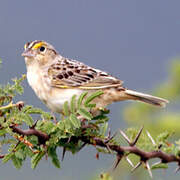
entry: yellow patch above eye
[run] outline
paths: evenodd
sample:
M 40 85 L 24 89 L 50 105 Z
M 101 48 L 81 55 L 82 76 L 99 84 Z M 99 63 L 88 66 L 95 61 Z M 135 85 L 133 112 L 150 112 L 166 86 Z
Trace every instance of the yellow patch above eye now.
M 66 89 L 67 88 L 69 87 L 67 86 L 60 85 L 59 87 L 58 85 L 58 87 Z
M 45 43 L 42 42 L 38 42 L 40 43 L 36 43 L 32 48 L 33 49 L 37 49 L 43 45 Z
M 28 48 L 27 47 L 27 42 L 24 46 L 24 49 Z

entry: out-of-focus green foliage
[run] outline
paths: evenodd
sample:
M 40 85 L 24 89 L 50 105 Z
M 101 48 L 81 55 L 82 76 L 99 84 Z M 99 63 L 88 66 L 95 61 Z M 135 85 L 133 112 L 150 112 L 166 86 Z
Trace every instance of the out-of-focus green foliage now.
M 143 149 L 151 150 L 158 147 L 158 146 L 162 145 L 163 151 L 168 153 L 172 153 L 178 155 L 180 149 L 180 145 L 179 140 L 172 143 L 173 139 L 179 139 L 180 131 L 180 113 L 179 109 L 180 105 L 180 59 L 176 59 L 171 62 L 170 66 L 168 78 L 165 82 L 160 84 L 152 90 L 152 94 L 160 97 L 165 98 L 170 101 L 165 108 L 159 108 L 155 107 L 142 103 L 137 103 L 135 102 L 129 105 L 124 108 L 124 118 L 129 126 L 141 125 L 143 124 L 148 131 L 152 133 L 151 134 L 156 144 L 157 145 L 149 145 L 150 139 L 147 138 L 147 134 L 143 134 L 139 142 Z M 161 164 L 154 165 L 151 168 L 153 169 L 162 168 L 166 168 L 169 166 L 166 164 Z M 146 179 L 140 170 L 135 179 Z M 137 157 L 130 155 L 132 162 L 138 162 Z M 116 174 L 128 172 L 126 167 L 125 169 L 121 170 Z M 169 136 L 171 140 L 171 143 L 168 139 Z M 131 174 L 130 176 L 135 176 L 135 174 Z M 131 127 L 130 129 L 127 131 L 131 131 Z
M 179 112 L 180 98 L 180 59 L 175 59 L 177 60 L 172 61 L 169 72 L 169 76 L 167 80 L 154 89 L 152 94 L 169 100 L 169 103 L 166 108 L 158 108 L 147 105 L 143 103 L 134 103 L 131 105 L 125 107 L 124 112 L 124 119 L 130 124 L 136 124 L 140 123 L 141 125 L 143 122 L 144 126 L 155 133 L 166 130 L 170 132 L 174 132 L 176 135 L 180 135 L 180 110 Z
M 113 180 L 113 179 L 109 173 L 101 173 L 99 177 L 95 178 L 94 180 Z

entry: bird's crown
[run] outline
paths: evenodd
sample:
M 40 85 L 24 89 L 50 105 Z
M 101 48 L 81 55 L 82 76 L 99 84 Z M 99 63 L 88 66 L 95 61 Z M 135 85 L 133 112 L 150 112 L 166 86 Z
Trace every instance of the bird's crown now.
M 28 42 L 24 45 L 24 49 L 37 49 L 44 45 L 45 46 L 49 45 L 48 44 L 47 42 L 40 40 L 37 40 Z

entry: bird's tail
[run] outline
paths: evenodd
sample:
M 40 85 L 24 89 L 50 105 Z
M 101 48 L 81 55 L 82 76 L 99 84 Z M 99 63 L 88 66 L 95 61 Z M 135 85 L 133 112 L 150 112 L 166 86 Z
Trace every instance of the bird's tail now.
M 125 90 L 124 93 L 126 97 L 126 99 L 142 101 L 143 102 L 157 106 L 161 107 L 165 107 L 168 102 L 168 100 L 161 98 L 146 94 L 138 92 L 131 90 Z

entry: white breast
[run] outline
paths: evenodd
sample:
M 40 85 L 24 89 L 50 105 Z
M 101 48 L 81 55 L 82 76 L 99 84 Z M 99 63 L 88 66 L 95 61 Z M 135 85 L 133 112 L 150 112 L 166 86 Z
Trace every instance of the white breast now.
M 46 103 L 49 108 L 54 112 L 58 112 L 58 113 L 62 112 L 63 106 L 63 105 L 67 100 L 70 105 L 70 102 L 73 95 L 77 95 L 77 99 L 83 91 L 79 89 L 66 89 L 56 88 L 52 88 L 50 93 L 49 94 L 48 99 Z
M 48 78 L 46 78 L 44 73 L 39 70 L 39 68 L 32 67 L 28 67 L 27 72 L 27 79 L 29 84 L 32 88 L 40 100 L 41 100 L 54 112 L 62 112 L 63 105 L 65 101 L 71 102 L 70 101 L 71 99 L 74 94 L 76 94 L 78 98 L 79 96 L 83 91 L 84 90 L 76 89 L 64 89 L 52 87 L 50 83 L 50 79 L 49 81 Z
M 27 73 L 27 79 L 29 84 L 35 92 L 36 94 L 43 102 L 46 101 L 47 97 L 47 95 L 46 95 L 50 89 L 50 86 L 46 85 L 48 84 L 44 82 L 43 74 L 42 73 L 39 69 L 39 68 L 32 67 L 34 68 L 29 67 Z

